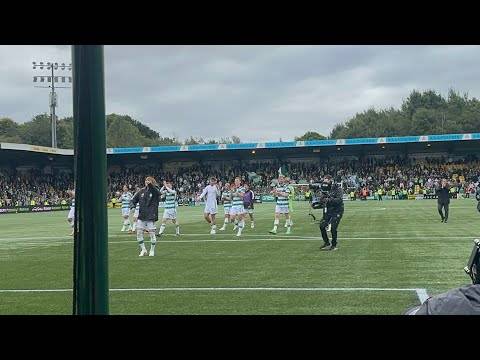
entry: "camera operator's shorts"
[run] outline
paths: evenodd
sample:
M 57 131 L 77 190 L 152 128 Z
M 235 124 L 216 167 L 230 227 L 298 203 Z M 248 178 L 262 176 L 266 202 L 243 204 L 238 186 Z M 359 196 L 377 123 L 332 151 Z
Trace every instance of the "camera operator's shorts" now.
M 130 214 L 130 209 L 128 208 L 122 208 L 122 215 L 123 217 L 131 215 Z
M 240 214 L 244 214 L 245 212 L 244 206 L 242 205 L 233 205 L 230 209 L 230 215 L 233 216 Z
M 177 218 L 177 212 L 175 208 L 171 208 L 173 209 L 165 209 L 163 213 L 163 219 L 168 219 L 172 220 Z
M 151 221 L 147 221 L 137 220 L 137 227 L 136 225 L 137 231 L 142 231 L 147 230 L 151 232 L 156 230 L 156 227 L 155 222 Z
M 74 219 L 75 215 L 75 208 L 73 208 L 71 207 L 68 214 L 67 219 Z
M 215 206 L 211 206 L 205 205 L 204 213 L 213 214 L 213 215 L 217 214 L 218 209 L 216 205 Z
M 287 205 L 276 205 L 275 209 L 275 213 L 286 214 L 287 214 L 291 211 L 289 211 L 289 206 Z

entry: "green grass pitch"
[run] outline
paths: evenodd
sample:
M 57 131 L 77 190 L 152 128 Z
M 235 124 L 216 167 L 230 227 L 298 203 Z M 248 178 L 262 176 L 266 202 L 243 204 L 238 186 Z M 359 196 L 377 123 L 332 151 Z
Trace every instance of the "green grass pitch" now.
M 139 257 L 135 236 L 121 233 L 120 209 L 109 210 L 109 244 L 110 314 L 400 314 L 407 308 L 420 303 L 416 289 L 425 289 L 430 296 L 470 282 L 463 270 L 471 250 L 472 240 L 480 235 L 479 215 L 474 200 L 452 200 L 449 224 L 440 223 L 435 200 L 414 201 L 346 202 L 345 214 L 339 228 L 339 251 L 323 252 L 318 249 L 321 244 L 318 226 L 313 224 L 308 216 L 308 203 L 294 202 L 292 235 L 285 235 L 284 219 L 276 236 L 267 234 L 273 224 L 273 203 L 258 204 L 255 209 L 256 227 L 250 230 L 249 221 L 241 238 L 235 237 L 231 224 L 226 232 L 209 235 L 209 227 L 203 219 L 203 207 L 178 207 L 182 236 L 175 238 L 173 225 L 167 226 L 166 234 L 159 239 L 155 257 Z M 72 260 L 73 248 L 65 212 L 0 215 L 0 314 L 71 314 Z M 17 290 L 40 290 L 23 292 Z

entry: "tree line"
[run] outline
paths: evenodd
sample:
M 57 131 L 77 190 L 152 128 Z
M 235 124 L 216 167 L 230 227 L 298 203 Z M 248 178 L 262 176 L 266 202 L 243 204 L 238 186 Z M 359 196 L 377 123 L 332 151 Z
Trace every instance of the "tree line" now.
M 164 137 L 149 127 L 134 119 L 127 115 L 110 114 L 106 116 L 106 123 L 107 147 L 116 147 L 153 146 L 182 145 L 207 144 L 240 143 L 240 138 L 236 136 L 229 137 L 225 137 L 218 139 L 204 139 L 200 137 L 191 137 L 182 142 L 174 137 Z M 20 124 L 9 118 L 0 118 L 0 142 L 20 143 L 43 146 L 51 146 L 51 122 L 49 114 L 40 114 L 33 117 L 31 121 Z M 57 144 L 59 148 L 69 149 L 73 148 L 73 117 L 67 117 L 57 120 Z
M 325 136 L 315 131 L 308 131 L 303 135 L 295 137 L 296 141 L 367 137 L 381 137 L 476 132 L 480 130 L 480 101 L 474 97 L 470 98 L 467 93 L 461 94 L 451 89 L 445 97 L 433 90 L 421 91 L 413 90 L 398 109 L 392 107 L 387 109 L 378 109 L 372 108 L 357 114 L 349 120 L 335 125 L 329 136 Z M 110 114 L 106 116 L 107 124 L 107 147 L 114 147 L 153 146 L 174 145 L 219 144 L 240 143 L 240 138 L 236 136 L 213 139 L 205 139 L 201 137 L 190 137 L 183 141 L 179 141 L 176 137 L 164 137 L 147 126 L 127 115 Z M 0 118 L 0 142 L 24 143 L 33 145 L 50 146 L 51 142 L 50 117 L 46 114 L 41 114 L 36 116 L 30 121 L 20 124 L 9 118 Z M 70 116 L 57 121 L 57 142 L 59 148 L 73 148 L 73 120 Z

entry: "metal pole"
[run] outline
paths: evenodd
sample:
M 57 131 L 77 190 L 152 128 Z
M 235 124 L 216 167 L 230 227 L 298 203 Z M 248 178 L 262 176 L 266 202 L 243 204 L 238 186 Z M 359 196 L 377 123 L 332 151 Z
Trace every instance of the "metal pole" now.
M 50 105 L 51 120 L 52 138 L 52 148 L 56 148 L 57 146 L 56 133 L 56 125 L 55 108 L 56 104 L 55 97 L 54 73 L 54 67 L 53 62 L 51 66 L 52 74 L 51 79 L 52 83 L 52 87 Z
M 104 65 L 103 46 L 95 45 L 72 45 L 73 73 L 73 97 L 75 172 L 75 203 L 76 207 L 74 231 L 74 276 L 73 313 L 77 315 L 109 314 L 108 257 L 108 236 L 106 198 L 107 179 L 106 174 L 106 128 L 104 82 Z

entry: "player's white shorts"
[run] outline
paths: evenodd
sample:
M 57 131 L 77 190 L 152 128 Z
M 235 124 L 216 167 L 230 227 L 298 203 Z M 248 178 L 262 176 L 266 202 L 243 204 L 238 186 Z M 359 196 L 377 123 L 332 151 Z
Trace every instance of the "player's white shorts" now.
M 213 214 L 217 214 L 218 209 L 216 205 L 214 206 L 205 205 L 204 213 Z
M 238 214 L 244 214 L 245 212 L 244 206 L 242 205 L 232 205 L 230 209 L 230 215 L 233 216 L 237 215 Z
M 75 213 L 75 208 L 70 208 L 67 218 L 68 219 L 74 219 Z
M 275 209 L 275 213 L 286 214 L 290 213 L 289 212 L 289 206 L 287 205 L 276 205 Z
M 172 208 L 170 209 L 165 209 L 163 213 L 163 219 L 176 219 L 177 217 L 177 213 L 176 209 Z
M 155 222 L 151 221 L 147 221 L 137 220 L 137 224 L 136 226 L 137 230 L 144 231 L 142 230 L 155 231 L 156 229 L 156 227 Z
M 122 215 L 123 217 L 131 215 L 130 214 L 130 209 L 128 208 L 122 208 Z
M 227 206 L 224 206 L 224 214 L 226 215 L 230 215 L 230 213 L 231 205 Z

